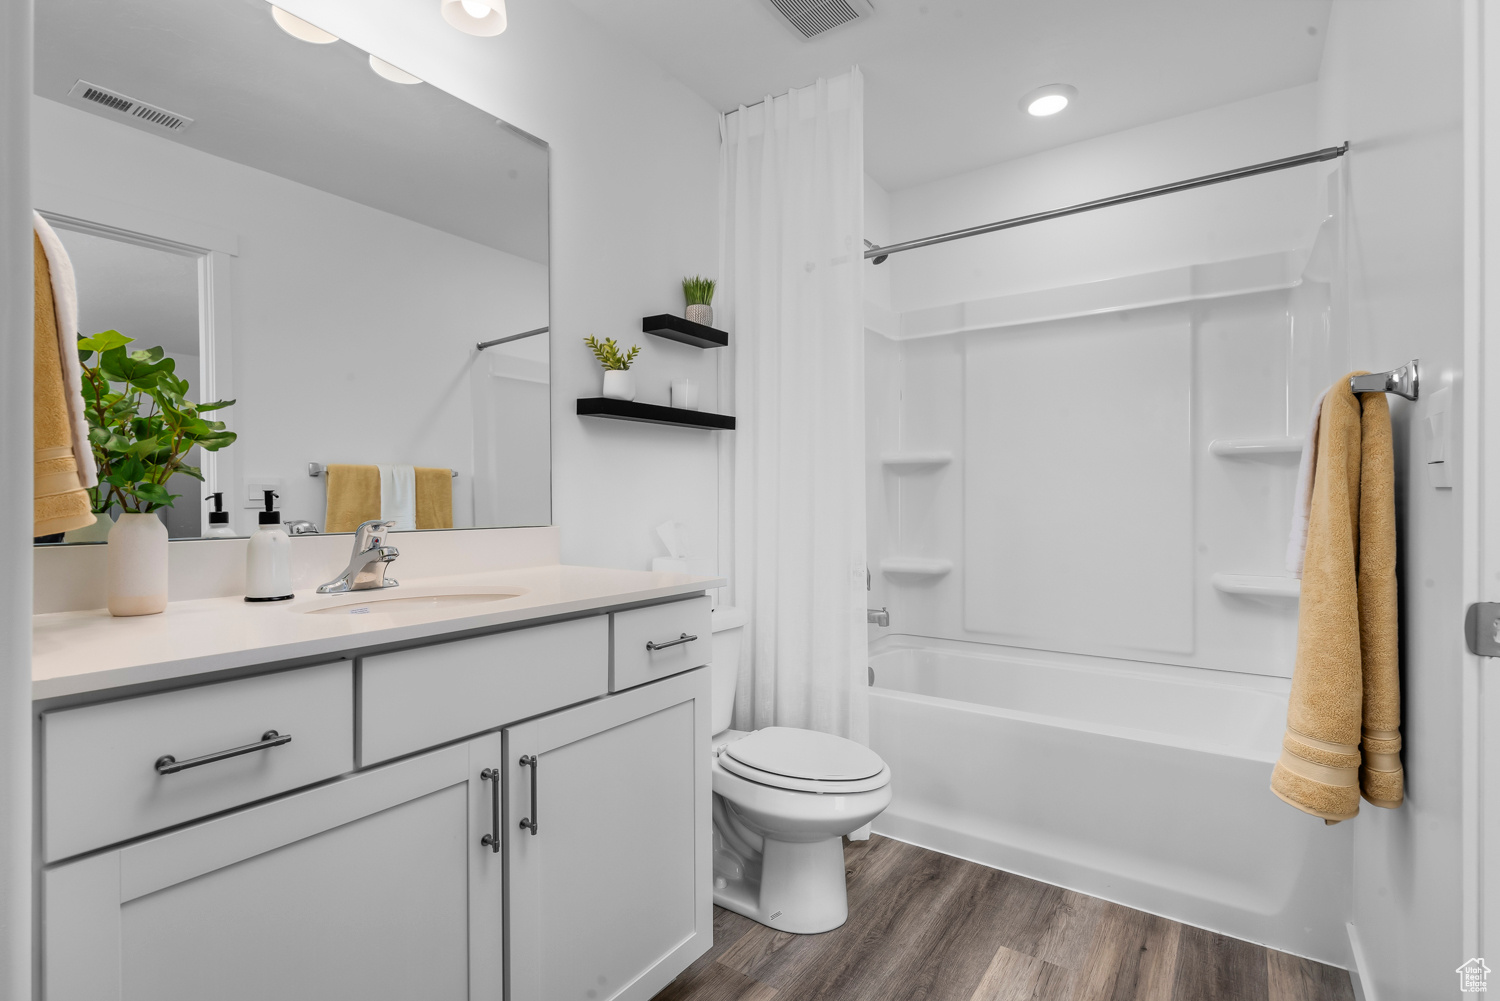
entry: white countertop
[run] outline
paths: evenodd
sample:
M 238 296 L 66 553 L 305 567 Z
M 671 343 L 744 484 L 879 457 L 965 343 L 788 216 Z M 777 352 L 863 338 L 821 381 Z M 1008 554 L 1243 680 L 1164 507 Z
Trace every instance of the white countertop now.
M 162 614 L 116 618 L 103 609 L 42 614 L 33 617 L 33 698 L 38 700 L 187 677 L 229 669 L 326 655 L 335 657 L 379 645 L 439 637 L 443 634 L 504 625 L 699 592 L 728 583 L 722 578 L 557 565 L 402 581 L 400 588 L 321 597 L 307 591 L 286 602 L 248 603 L 238 596 L 171 602 Z M 383 614 L 304 614 L 307 610 L 363 595 L 396 597 L 418 591 L 464 587 L 525 589 L 523 594 L 500 601 L 445 607 L 431 605 Z

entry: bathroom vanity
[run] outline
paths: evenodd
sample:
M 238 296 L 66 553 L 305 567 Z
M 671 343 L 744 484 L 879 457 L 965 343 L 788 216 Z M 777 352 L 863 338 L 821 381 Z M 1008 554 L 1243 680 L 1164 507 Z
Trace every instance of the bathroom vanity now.
M 546 566 L 406 584 L 389 592 L 299 598 L 275 609 L 226 597 L 174 602 L 163 615 L 125 621 L 86 611 L 37 616 L 36 693 L 39 996 L 46 1001 L 292 999 L 648 999 L 711 945 L 709 687 L 711 578 Z

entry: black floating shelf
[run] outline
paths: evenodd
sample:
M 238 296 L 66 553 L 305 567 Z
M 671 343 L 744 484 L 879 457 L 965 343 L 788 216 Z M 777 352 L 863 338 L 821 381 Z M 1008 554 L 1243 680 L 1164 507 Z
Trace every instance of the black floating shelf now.
M 581 398 L 577 400 L 577 415 L 702 429 L 732 430 L 736 427 L 734 416 L 601 397 L 597 398 Z
M 694 322 L 669 314 L 662 314 L 643 318 L 643 332 L 704 349 L 723 347 L 728 345 L 728 334 L 715 328 Z

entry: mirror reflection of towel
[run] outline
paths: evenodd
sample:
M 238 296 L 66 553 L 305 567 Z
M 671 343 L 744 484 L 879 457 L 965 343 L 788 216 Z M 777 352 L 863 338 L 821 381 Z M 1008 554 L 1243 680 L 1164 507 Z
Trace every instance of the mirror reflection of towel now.
M 416 529 L 416 484 L 414 466 L 380 464 L 378 468 L 380 477 L 380 516 L 383 521 L 394 522 L 393 529 L 397 531 L 408 531 Z
M 330 464 L 327 468 L 328 503 L 324 531 L 328 533 L 352 532 L 363 521 L 376 519 L 395 520 L 385 501 L 382 472 L 386 469 L 396 470 L 402 467 L 366 465 Z M 406 529 L 452 529 L 452 471 L 448 468 L 426 467 L 404 467 L 412 473 L 414 492 L 412 524 L 404 525 Z

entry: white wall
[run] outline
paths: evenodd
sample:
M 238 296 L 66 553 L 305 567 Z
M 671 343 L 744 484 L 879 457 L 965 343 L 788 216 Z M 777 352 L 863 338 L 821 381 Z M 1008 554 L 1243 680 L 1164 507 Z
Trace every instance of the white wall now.
M 1458 374 L 1462 358 L 1463 247 L 1462 26 L 1458 0 L 1338 0 L 1330 18 L 1323 70 L 1322 141 L 1349 140 L 1351 363 L 1383 370 L 1418 356 L 1422 362 L 1422 400 L 1414 405 L 1392 399 L 1397 458 L 1399 585 L 1403 604 L 1402 689 L 1407 803 L 1395 812 L 1364 806 L 1354 828 L 1353 921 L 1363 956 L 1366 1001 L 1458 997 L 1454 969 L 1465 960 L 1461 913 L 1462 565 L 1462 521 L 1457 490 L 1436 490 L 1427 483 L 1420 426 L 1438 389 Z
M 225 474 L 218 483 L 236 529 L 253 532 L 254 512 L 245 508 L 249 482 L 278 481 L 283 516 L 325 523 L 325 480 L 306 475 L 307 462 L 399 463 L 455 468 L 454 526 L 473 526 L 474 424 L 469 368 L 480 362 L 472 343 L 502 324 L 520 331 L 547 323 L 547 267 L 47 99 L 34 99 L 32 156 L 35 203 L 42 209 L 78 215 L 70 206 L 108 199 L 180 218 L 233 235 L 240 251 L 231 261 L 231 395 L 239 401 L 222 416 L 240 438 L 221 455 Z M 528 427 L 513 433 L 546 436 L 546 408 L 531 412 Z M 154 333 L 120 323 L 122 331 L 150 347 Z M 518 472 L 545 478 L 546 461 Z M 199 498 L 185 495 L 176 505 L 194 507 Z
M 463 35 L 442 22 L 436 3 L 401 0 L 288 0 L 283 6 L 552 144 L 553 510 L 566 561 L 643 569 L 661 550 L 650 530 L 670 517 L 685 521 L 708 550 L 717 526 L 716 449 L 712 433 L 576 417 L 575 400 L 600 393 L 600 370 L 580 341 L 589 333 L 643 345 L 637 366 L 640 400 L 665 404 L 672 377 L 693 377 L 703 386 L 702 409 L 717 407 L 714 353 L 639 334 L 641 316 L 681 310 L 681 276 L 714 273 L 717 259 L 718 113 L 661 69 L 603 31 L 564 0 L 511 4 L 509 29 L 489 40 Z
M 28 162 L 17 152 L 27 149 L 30 113 L 32 4 L 28 0 L 0 3 L 0 149 L 5 151 L 4 169 L 0 171 L 0 425 L 6 432 L 0 435 L 0 550 L 8 554 L 0 567 L 0 999 L 19 1001 L 32 997 L 32 902 L 31 611 L 33 498 L 32 493 L 33 266 Z

